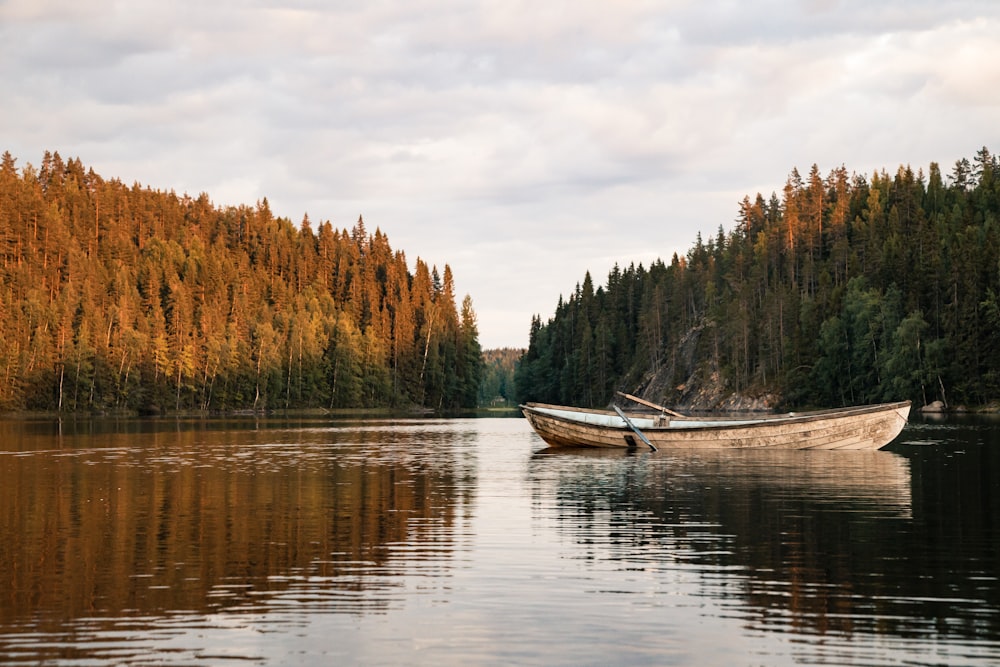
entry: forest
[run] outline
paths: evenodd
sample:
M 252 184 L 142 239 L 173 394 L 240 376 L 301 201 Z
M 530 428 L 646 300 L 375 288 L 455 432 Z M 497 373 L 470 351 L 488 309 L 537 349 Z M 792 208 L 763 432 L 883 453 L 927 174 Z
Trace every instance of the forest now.
M 507 348 L 488 349 L 483 351 L 483 361 L 484 365 L 479 394 L 479 406 L 484 407 L 514 407 L 517 403 L 514 378 L 517 367 L 525 351 L 524 349 L 505 347 Z
M 997 159 L 985 146 L 971 159 L 960 159 L 946 176 L 935 162 L 925 172 L 901 165 L 892 175 L 883 169 L 867 177 L 850 173 L 842 166 L 823 176 L 815 164 L 804 178 L 794 168 L 779 194 L 748 196 L 739 203 L 734 227 L 706 240 L 699 235 L 685 256 L 611 269 L 606 284 L 595 286 L 589 271 L 568 298 L 560 297 L 552 319 L 532 318 L 529 346 L 516 372 L 518 399 L 591 406 L 608 404 L 616 390 L 641 393 L 670 405 L 714 408 L 698 398 L 711 385 L 723 396 L 768 397 L 771 407 L 829 407 L 909 398 L 919 406 L 938 399 L 948 406 L 985 406 L 1000 399 L 1000 188 Z
M 411 273 L 404 252 L 393 251 L 385 234 L 367 231 L 361 216 L 351 230 L 335 229 L 328 220 L 314 227 L 307 214 L 298 226 L 272 213 L 266 199 L 252 206 L 215 207 L 205 193 L 195 198 L 103 178 L 76 159 L 63 160 L 58 153 L 45 152 L 40 167 L 18 167 L 15 158 L 5 151 L 0 171 L 0 410 L 163 412 L 167 410 L 207 410 L 377 407 L 451 409 L 476 406 L 483 366 L 475 313 L 469 296 L 457 307 L 452 272 L 446 263 L 442 272 L 418 258 Z

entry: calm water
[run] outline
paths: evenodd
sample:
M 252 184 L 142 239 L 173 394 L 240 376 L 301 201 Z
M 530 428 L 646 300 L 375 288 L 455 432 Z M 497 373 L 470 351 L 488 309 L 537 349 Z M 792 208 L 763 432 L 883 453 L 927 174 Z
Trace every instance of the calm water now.
M 1000 421 L 912 423 L 888 451 L 872 453 L 556 453 L 546 450 L 522 418 L 370 421 L 0 421 L 0 663 L 38 665 L 166 664 L 171 665 L 324 664 L 1000 665 Z

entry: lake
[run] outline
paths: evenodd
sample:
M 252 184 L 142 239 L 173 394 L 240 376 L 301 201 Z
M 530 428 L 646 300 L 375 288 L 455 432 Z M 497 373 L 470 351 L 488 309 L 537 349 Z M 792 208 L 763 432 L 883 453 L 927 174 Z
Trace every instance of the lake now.
M 884 452 L 600 452 L 548 450 L 522 418 L 416 419 L 84 419 L 0 421 L 0 662 L 7 664 L 91 665 L 116 664 L 213 665 L 344 664 L 387 665 L 996 665 L 1000 656 L 1000 421 L 981 418 L 924 421 L 919 415 Z

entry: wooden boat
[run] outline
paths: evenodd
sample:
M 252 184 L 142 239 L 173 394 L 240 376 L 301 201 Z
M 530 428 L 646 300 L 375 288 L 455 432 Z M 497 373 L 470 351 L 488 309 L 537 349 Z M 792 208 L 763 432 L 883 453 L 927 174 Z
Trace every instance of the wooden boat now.
M 907 421 L 911 402 L 900 402 L 817 411 L 775 415 L 695 417 L 680 415 L 660 407 L 660 414 L 631 412 L 627 414 L 616 407 L 612 411 L 533 403 L 521 405 L 522 412 L 539 436 L 551 447 L 634 447 L 646 445 L 653 449 L 722 449 L 751 448 L 842 450 L 874 450 L 882 448 L 898 436 Z

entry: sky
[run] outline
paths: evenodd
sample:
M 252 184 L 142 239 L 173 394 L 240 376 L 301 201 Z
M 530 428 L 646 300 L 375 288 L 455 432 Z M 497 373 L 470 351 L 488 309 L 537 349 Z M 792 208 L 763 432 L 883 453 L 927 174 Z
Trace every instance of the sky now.
M 733 227 L 742 198 L 781 191 L 793 167 L 806 175 L 814 163 L 824 176 L 841 166 L 860 176 L 909 164 L 916 171 L 937 161 L 944 173 L 982 147 L 1000 152 L 1000 3 L 993 0 L 726 0 L 428 0 L 347 2 L 339 0 L 0 0 L 0 151 L 9 150 L 19 166 L 39 165 L 46 150 L 79 159 L 103 177 L 193 196 L 206 192 L 218 208 L 267 200 L 273 213 L 300 224 L 304 216 L 349 230 L 362 215 L 369 233 L 381 228 L 394 250 L 453 272 L 458 300 L 471 295 L 483 348 L 526 347 L 533 314 L 547 321 L 589 271 L 596 286 L 605 285 L 610 270 L 686 254 L 699 234 L 706 238 Z

